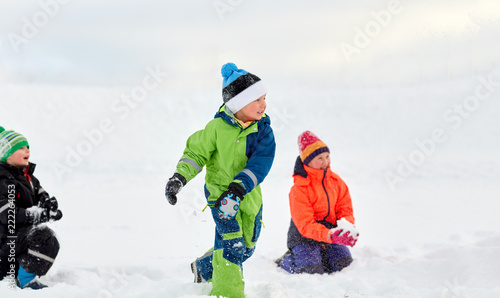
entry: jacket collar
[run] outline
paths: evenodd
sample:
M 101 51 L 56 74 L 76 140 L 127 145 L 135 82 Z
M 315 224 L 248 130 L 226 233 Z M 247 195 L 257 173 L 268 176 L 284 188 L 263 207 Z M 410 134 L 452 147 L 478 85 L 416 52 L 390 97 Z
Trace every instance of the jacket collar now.
M 325 173 L 327 174 L 331 172 L 329 167 L 325 170 L 319 169 L 315 169 L 303 164 L 303 163 L 299 155 L 296 160 L 295 166 L 294 169 L 294 176 L 300 176 L 307 179 L 308 178 L 311 180 L 320 179 L 320 180 L 324 177 Z
M 227 123 L 233 126 L 238 127 L 243 130 L 251 126 L 255 123 L 270 123 L 269 117 L 264 113 L 261 120 L 248 123 L 243 123 L 235 117 L 233 113 L 227 108 L 225 104 L 223 104 L 215 115 L 214 118 L 218 118 L 220 117 L 224 119 Z
M 11 165 L 4 162 L 0 162 L 0 165 L 9 173 L 14 176 L 24 175 L 25 174 L 32 175 L 34 172 L 36 165 L 37 164 L 31 163 L 29 163 L 28 166 L 19 168 Z
M 301 160 L 300 156 L 298 156 L 295 163 L 294 170 L 294 175 L 297 175 L 302 177 L 307 178 L 307 175 L 308 176 L 303 164 L 302 160 Z

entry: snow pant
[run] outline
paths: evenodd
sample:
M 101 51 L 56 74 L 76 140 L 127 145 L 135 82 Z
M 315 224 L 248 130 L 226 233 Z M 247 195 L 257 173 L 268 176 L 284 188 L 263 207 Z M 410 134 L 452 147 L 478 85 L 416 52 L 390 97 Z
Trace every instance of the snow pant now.
M 196 260 L 196 266 L 203 279 L 212 283 L 212 287 L 211 296 L 236 298 L 240 297 L 244 297 L 244 283 L 243 278 L 242 263 L 248 259 L 254 252 L 256 243 L 260 234 L 262 214 L 262 206 L 261 204 L 257 214 L 246 213 L 243 203 L 234 220 L 221 220 L 216 213 L 215 208 L 211 208 L 213 218 L 215 222 L 215 238 L 214 247 L 202 256 Z
M 308 273 L 312 274 L 317 273 L 319 274 L 336 272 L 341 270 L 349 265 L 353 260 L 349 250 L 346 246 L 335 244 L 324 244 L 320 245 L 298 245 L 292 248 L 292 253 L 286 256 L 281 263 L 281 267 L 291 274 L 300 273 Z
M 0 280 L 7 276 L 13 278 L 17 278 L 20 265 L 27 272 L 40 276 L 45 275 L 51 267 L 59 250 L 59 243 L 53 231 L 45 225 L 38 225 L 40 226 L 30 227 L 25 234 L 18 234 L 17 238 L 8 239 L 2 246 L 0 253 Z

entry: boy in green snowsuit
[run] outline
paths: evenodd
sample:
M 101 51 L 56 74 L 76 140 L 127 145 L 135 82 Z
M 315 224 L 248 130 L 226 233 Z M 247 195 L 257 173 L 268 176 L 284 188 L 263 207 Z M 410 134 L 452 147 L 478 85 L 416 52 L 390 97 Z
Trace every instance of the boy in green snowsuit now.
M 266 105 L 265 98 L 267 91 L 260 78 L 242 69 L 238 69 L 234 63 L 226 63 L 221 70 L 223 81 L 223 104 L 215 116 L 204 129 L 196 132 L 188 138 L 186 147 L 174 174 L 169 180 L 166 186 L 165 194 L 170 204 L 174 205 L 177 201 L 176 194 L 206 166 L 205 187 L 205 195 L 216 225 L 214 247 L 190 265 L 195 276 L 195 282 L 210 281 L 213 286 L 211 295 L 227 297 L 244 297 L 244 284 L 241 264 L 253 254 L 262 224 L 262 196 L 260 186 L 270 170 L 275 156 L 275 141 L 269 118 L 265 113 Z

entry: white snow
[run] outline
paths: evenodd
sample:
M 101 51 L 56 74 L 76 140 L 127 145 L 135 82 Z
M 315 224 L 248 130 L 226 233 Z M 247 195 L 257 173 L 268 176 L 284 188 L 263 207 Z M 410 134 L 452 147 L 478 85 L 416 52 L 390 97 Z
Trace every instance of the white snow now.
M 51 286 L 35 294 L 41 297 L 101 297 L 207 297 L 211 284 L 193 284 L 189 263 L 212 247 L 214 227 L 203 196 L 203 173 L 182 189 L 176 206 L 170 206 L 164 196 L 164 184 L 172 174 L 189 135 L 207 124 L 221 104 L 221 64 L 230 61 L 262 78 L 269 91 L 267 101 L 277 143 L 277 154 L 272 170 L 262 186 L 264 198 L 264 227 L 254 255 L 244 265 L 246 297 L 500 297 L 500 185 L 500 41 L 496 37 L 500 29 L 500 5 L 492 1 L 363 1 L 350 4 L 322 0 L 312 4 L 301 1 L 207 1 L 198 3 L 174 1 L 8 1 L 0 3 L 0 126 L 22 132 L 31 144 L 31 161 L 37 163 L 36 175 L 49 194 L 57 197 L 64 217 L 53 225 L 62 246 L 51 272 L 40 280 Z M 332 169 L 346 181 L 352 196 L 359 238 L 352 251 L 354 263 L 341 272 L 330 275 L 289 275 L 276 267 L 273 261 L 286 251 L 286 237 L 289 221 L 288 193 L 291 186 L 294 162 L 298 152 L 296 137 L 305 130 L 311 130 L 332 149 Z M 21 36 L 27 21 L 38 15 L 36 32 L 14 51 L 11 32 Z M 0 286 L 1 298 L 15 296 L 5 281 Z M 52 3 L 53 15 L 43 22 L 44 3 Z M 342 50 L 342 43 L 358 48 L 348 56 Z M 33 297 L 33 291 L 16 291 L 15 297 Z M 220 11 L 220 2 L 231 6 L 225 11 Z

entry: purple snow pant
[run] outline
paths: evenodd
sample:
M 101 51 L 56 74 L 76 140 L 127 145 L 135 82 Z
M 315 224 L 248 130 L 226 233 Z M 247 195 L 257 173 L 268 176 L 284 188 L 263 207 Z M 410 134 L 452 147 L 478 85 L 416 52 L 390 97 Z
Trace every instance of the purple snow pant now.
M 281 263 L 281 267 L 288 272 L 293 274 L 296 273 L 311 273 L 309 274 L 317 273 L 319 274 L 336 272 L 341 270 L 349 265 L 353 260 L 348 248 L 346 246 L 334 244 L 326 244 L 321 246 L 309 245 L 298 245 L 293 248 L 291 254 L 286 256 Z

